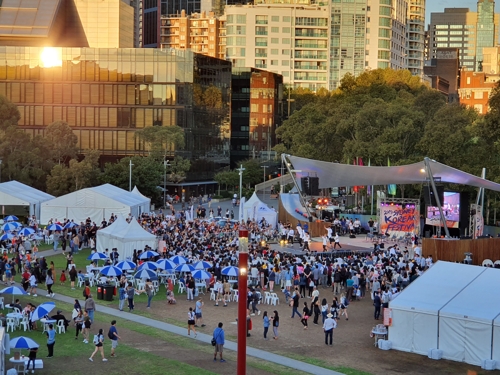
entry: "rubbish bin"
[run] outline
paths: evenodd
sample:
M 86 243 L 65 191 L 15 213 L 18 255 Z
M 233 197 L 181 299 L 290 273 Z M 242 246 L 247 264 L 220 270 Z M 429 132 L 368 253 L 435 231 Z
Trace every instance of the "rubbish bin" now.
M 104 298 L 104 294 L 103 294 L 104 292 L 103 285 L 97 285 L 97 299 L 99 300 L 103 300 Z
M 114 291 L 115 287 L 114 285 L 106 284 L 107 285 L 103 285 L 102 288 L 104 292 L 103 299 L 107 301 L 112 301 L 113 299 Z

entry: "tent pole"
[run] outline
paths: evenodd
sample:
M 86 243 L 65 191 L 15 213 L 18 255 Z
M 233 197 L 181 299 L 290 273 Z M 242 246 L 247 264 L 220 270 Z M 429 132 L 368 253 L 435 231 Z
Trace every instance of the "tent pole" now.
M 308 206 L 303 197 L 302 194 L 295 177 L 293 174 L 291 167 L 290 169 L 291 164 L 286 160 L 286 155 L 282 153 L 282 159 L 284 162 L 286 168 L 291 177 L 293 182 L 296 189 L 299 194 L 299 198 L 302 204 L 306 210 L 309 217 L 312 218 L 312 216 Z
M 481 201 L 481 214 L 483 217 L 484 219 L 484 202 L 485 190 L 486 189 L 482 188 Z M 482 179 L 485 179 L 486 177 L 486 168 L 483 168 L 482 171 Z
M 442 204 L 439 198 L 435 183 L 434 184 L 434 179 L 430 165 L 430 159 L 427 157 L 424 158 L 424 163 L 426 168 L 429 180 L 429 184 L 430 183 L 433 190 L 440 214 L 441 221 L 442 221 L 445 233 L 446 238 L 450 238 L 450 236 L 446 221 L 442 207 Z
M 371 216 L 373 216 L 373 212 L 374 198 L 374 185 L 372 185 L 371 188 Z

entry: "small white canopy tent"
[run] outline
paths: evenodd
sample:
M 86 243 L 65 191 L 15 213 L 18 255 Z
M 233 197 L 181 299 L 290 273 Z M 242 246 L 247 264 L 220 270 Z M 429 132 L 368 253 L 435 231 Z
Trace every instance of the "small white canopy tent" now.
M 7 181 L 9 182 L 0 183 L 0 204 L 2 207 L 2 214 L 7 215 L 16 213 L 14 212 L 9 212 L 8 206 L 18 206 L 29 207 L 29 211 L 25 212 L 31 215 L 36 215 L 37 219 L 40 219 L 41 211 L 41 204 L 55 198 L 51 195 L 16 181 Z
M 105 228 L 98 230 L 96 234 L 97 239 L 96 248 L 98 252 L 104 253 L 105 249 L 111 250 L 114 246 L 113 245 L 113 239 L 111 238 L 111 234 L 121 231 L 129 225 L 125 218 L 121 215 L 118 215 L 118 218 L 110 225 Z
M 134 186 L 133 190 L 132 188 L 132 193 L 144 198 L 146 198 L 139 190 L 137 187 L 138 186 Z
M 110 184 L 106 184 L 98 186 L 84 189 L 64 195 L 42 203 L 41 216 L 41 223 L 46 224 L 51 218 L 56 219 L 60 219 L 67 218 L 72 219 L 77 223 L 83 221 L 89 216 L 93 222 L 100 223 L 104 218 L 108 219 L 113 214 L 127 216 L 130 214 L 135 217 L 139 217 L 144 212 L 149 212 L 150 206 L 150 199 L 119 188 Z
M 438 332 L 439 310 L 452 299 L 474 279 L 484 272 L 485 268 L 441 261 L 437 261 L 432 267 L 403 290 L 389 305 L 392 310 L 392 324 L 389 328 L 389 339 L 392 343 L 393 349 L 427 355 L 429 349 L 438 348 Z M 468 302 L 474 305 L 474 299 Z
M 243 218 L 246 222 L 247 219 L 256 220 L 258 223 L 263 217 L 267 223 L 271 224 L 275 227 L 277 223 L 277 212 L 271 209 L 256 196 L 258 195 L 254 192 L 250 199 L 244 203 L 244 214 Z
M 118 250 L 120 260 L 124 260 L 128 258 L 132 258 L 134 248 L 137 250 L 142 250 L 147 246 L 151 247 L 153 250 L 157 250 L 157 241 L 156 236 L 144 230 L 135 218 L 126 226 L 122 228 L 119 231 L 110 233 L 110 239 L 112 240 L 112 244 L 111 248 L 117 248 Z
M 500 270 L 489 268 L 483 269 L 484 271 L 456 296 L 441 309 L 439 315 L 439 349 L 443 350 L 443 358 L 479 366 L 483 360 L 492 358 L 493 322 L 500 314 L 500 299 L 495 297 L 495 289 L 500 281 Z

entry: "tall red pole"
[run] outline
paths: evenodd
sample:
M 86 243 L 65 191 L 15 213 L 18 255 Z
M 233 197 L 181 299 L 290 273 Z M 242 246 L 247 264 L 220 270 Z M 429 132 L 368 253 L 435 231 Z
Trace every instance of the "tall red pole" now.
M 238 288 L 238 319 L 237 364 L 237 375 L 246 375 L 246 360 L 247 318 L 247 306 L 248 274 L 248 231 L 245 227 L 240 227 L 239 232 L 239 265 Z

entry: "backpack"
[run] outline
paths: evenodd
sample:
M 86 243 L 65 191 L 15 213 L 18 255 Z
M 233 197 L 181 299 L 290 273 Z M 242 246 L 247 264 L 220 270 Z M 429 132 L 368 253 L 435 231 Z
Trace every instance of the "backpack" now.
M 328 269 L 329 268 L 325 267 L 323 269 L 323 275 L 328 275 Z
M 108 338 L 112 340 L 114 339 L 114 336 L 111 330 L 111 327 L 110 330 L 108 332 Z
M 99 342 L 99 335 L 94 335 L 93 340 L 93 344 L 97 345 Z
M 387 293 L 383 293 L 385 294 L 382 294 L 382 303 L 388 303 L 389 301 L 389 295 Z
M 344 305 L 347 306 L 349 305 L 349 300 L 346 296 L 344 299 Z

